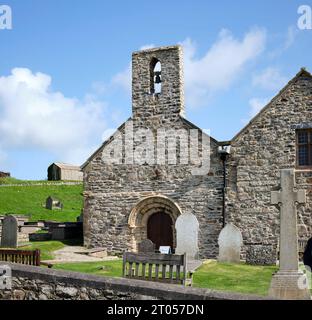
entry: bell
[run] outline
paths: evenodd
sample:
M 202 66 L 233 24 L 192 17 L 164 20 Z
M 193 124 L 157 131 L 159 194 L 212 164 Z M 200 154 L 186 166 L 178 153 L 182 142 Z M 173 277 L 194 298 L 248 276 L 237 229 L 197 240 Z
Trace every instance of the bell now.
M 160 78 L 161 73 L 159 72 L 155 72 L 155 83 L 157 84 L 161 83 L 161 76 Z

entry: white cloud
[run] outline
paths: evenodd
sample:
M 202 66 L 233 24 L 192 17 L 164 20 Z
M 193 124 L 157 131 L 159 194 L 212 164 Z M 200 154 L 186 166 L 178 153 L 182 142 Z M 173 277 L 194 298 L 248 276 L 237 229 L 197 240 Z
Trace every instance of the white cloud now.
M 122 88 L 126 91 L 126 93 L 130 95 L 131 94 L 131 90 L 132 72 L 132 66 L 131 62 L 130 62 L 125 70 L 122 71 L 116 74 L 112 79 L 112 84 L 118 86 Z
M 285 39 L 284 46 L 284 50 L 286 50 L 290 47 L 291 47 L 294 42 L 296 37 L 298 33 L 298 28 L 297 28 L 294 26 L 289 26 L 287 30 L 287 33 Z
M 139 50 L 144 50 L 151 49 L 157 47 L 153 44 L 149 44 L 141 46 Z
M 275 91 L 273 90 L 278 90 L 282 89 L 283 86 L 287 84 L 288 78 L 281 75 L 280 71 L 276 68 L 270 67 L 268 67 L 260 73 L 256 75 L 253 76 L 252 82 L 253 86 L 255 86 L 259 87 L 263 89 L 270 90 Z
M 35 148 L 39 150 L 47 150 L 55 154 L 60 160 L 80 164 L 87 158 L 93 148 L 94 137 L 100 137 L 105 128 L 105 123 L 103 113 L 105 105 L 97 100 L 95 96 L 91 95 L 87 95 L 81 100 L 65 97 L 62 93 L 51 90 L 51 76 L 39 72 L 34 74 L 31 70 L 24 68 L 16 68 L 12 70 L 10 75 L 0 77 L 0 128 L 1 144 L 4 151 L 9 148 Z
M 253 29 L 246 34 L 242 39 L 237 39 L 228 30 L 222 30 L 214 44 L 210 48 L 202 57 L 196 58 L 196 47 L 193 41 L 188 38 L 181 43 L 184 48 L 184 66 L 186 103 L 188 107 L 194 107 L 208 104 L 206 103 L 214 92 L 228 88 L 239 75 L 246 65 L 249 62 L 256 58 L 265 48 L 266 36 L 266 32 L 261 29 Z M 125 70 L 117 74 L 113 79 L 113 83 L 122 87 L 129 93 L 131 92 L 131 63 Z M 154 45 L 148 45 L 140 47 L 144 49 L 154 47 Z
M 255 116 L 258 112 L 260 112 L 265 105 L 269 102 L 269 99 L 267 98 L 253 98 L 249 100 L 250 110 L 250 116 L 251 118 Z
M 288 49 L 293 45 L 299 32 L 299 30 L 296 26 L 292 25 L 287 28 L 287 30 L 284 34 L 280 34 L 273 36 L 274 42 L 274 43 L 278 43 L 278 46 L 269 53 L 269 57 L 273 59 L 275 59 L 281 55 Z
M 111 83 L 116 86 L 118 86 L 122 88 L 126 91 L 127 94 L 131 95 L 131 91 L 132 71 L 132 66 L 131 61 L 126 68 L 122 71 L 117 73 L 112 79 Z M 145 50 L 154 48 L 156 46 L 153 44 L 148 44 L 140 47 L 139 50 Z
M 207 100 L 215 91 L 226 89 L 237 78 L 248 62 L 256 58 L 265 48 L 266 34 L 264 30 L 260 29 L 254 29 L 246 34 L 241 40 L 234 38 L 232 34 L 225 29 L 220 32 L 217 40 L 206 53 L 202 58 L 195 58 L 196 48 L 190 39 L 183 42 L 185 50 L 185 70 L 186 102 L 190 107 L 203 105 L 207 104 Z

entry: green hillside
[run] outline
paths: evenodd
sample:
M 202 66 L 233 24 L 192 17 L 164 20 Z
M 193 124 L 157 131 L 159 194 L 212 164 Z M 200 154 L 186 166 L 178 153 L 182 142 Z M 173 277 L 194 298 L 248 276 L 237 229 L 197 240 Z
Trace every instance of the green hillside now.
M 0 185 L 9 184 L 17 184 L 20 186 L 0 186 L 0 214 L 5 214 L 9 213 L 27 215 L 31 221 L 43 220 L 66 221 L 76 221 L 77 216 L 79 216 L 81 212 L 83 201 L 82 193 L 83 189 L 82 184 L 72 185 L 62 185 L 61 183 L 54 185 L 50 185 L 45 181 L 25 181 L 12 178 L 0 178 Z M 48 196 L 54 197 L 60 200 L 63 204 L 63 210 L 48 210 L 44 208 L 45 201 Z M 43 185 L 33 185 L 37 183 L 43 183 Z

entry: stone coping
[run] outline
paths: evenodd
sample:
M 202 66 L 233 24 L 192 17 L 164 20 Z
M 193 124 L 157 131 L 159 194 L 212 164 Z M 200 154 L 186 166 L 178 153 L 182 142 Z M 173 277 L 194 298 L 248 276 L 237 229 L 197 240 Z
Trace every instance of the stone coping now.
M 169 300 L 272 300 L 271 298 L 254 295 L 217 291 L 216 290 L 187 287 L 177 285 L 130 279 L 120 278 L 105 277 L 76 272 L 51 269 L 12 263 L 0 262 L 0 265 L 7 265 L 11 267 L 13 277 L 33 279 L 40 280 L 52 283 L 63 283 L 74 286 L 88 287 L 98 289 L 113 290 L 128 293 L 132 293 Z

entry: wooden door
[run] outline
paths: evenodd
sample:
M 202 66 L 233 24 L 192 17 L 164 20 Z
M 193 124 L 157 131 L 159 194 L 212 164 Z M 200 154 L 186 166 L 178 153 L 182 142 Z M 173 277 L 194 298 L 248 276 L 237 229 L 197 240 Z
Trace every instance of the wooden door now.
M 159 246 L 169 246 L 173 249 L 173 238 L 172 221 L 171 217 L 167 214 L 163 212 L 157 212 L 150 216 L 150 217 L 147 224 L 147 238 L 151 240 L 155 245 L 156 249 L 159 249 Z

